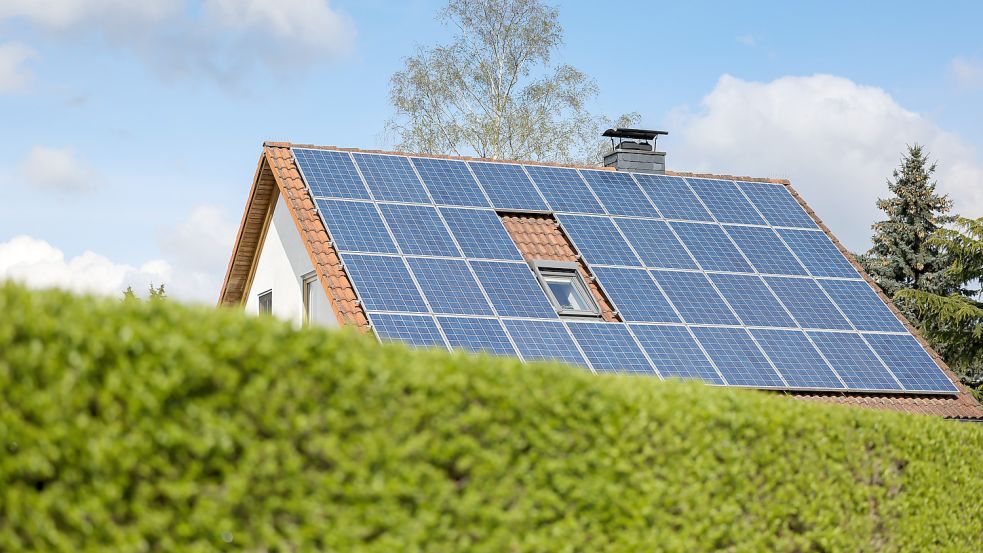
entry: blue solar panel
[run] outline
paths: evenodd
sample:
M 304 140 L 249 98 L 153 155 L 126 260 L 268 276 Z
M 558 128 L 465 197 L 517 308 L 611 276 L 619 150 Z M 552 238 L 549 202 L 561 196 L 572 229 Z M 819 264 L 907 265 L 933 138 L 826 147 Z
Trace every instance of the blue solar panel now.
M 557 360 L 585 366 L 588 365 L 561 321 L 521 320 L 504 320 L 506 328 L 516 344 L 523 358 L 528 361 L 533 360 Z
M 754 343 L 746 330 L 742 328 L 712 327 L 692 327 L 693 332 L 729 385 L 757 387 L 786 387 L 781 379 Z
M 606 217 L 557 214 L 557 218 L 566 234 L 584 257 L 587 262 L 593 265 L 609 265 L 640 266 L 639 261 L 610 218 Z
M 426 312 L 428 310 L 402 259 L 397 257 L 356 254 L 341 254 L 347 272 L 353 283 L 359 298 L 366 310 L 371 311 Z
M 329 197 L 351 199 L 370 199 L 368 192 L 358 174 L 348 153 L 336 151 L 307 149 L 292 149 L 293 153 L 298 166 L 314 197 Z
M 530 165 L 526 169 L 554 211 L 565 212 L 606 214 L 604 210 L 577 172 L 573 169 Z
M 464 260 L 422 258 L 408 258 L 409 265 L 434 313 L 447 314 L 492 315 L 492 310 Z
M 669 303 L 646 271 L 642 269 L 628 269 L 605 267 L 593 267 L 594 272 L 607 296 L 616 306 L 623 318 L 627 321 L 656 322 L 681 322 Z
M 791 252 L 771 228 L 725 225 L 724 228 L 756 269 L 759 273 L 788 275 L 807 275 L 806 271 Z
M 432 158 L 411 158 L 412 163 L 416 168 L 435 203 L 442 205 L 489 207 L 488 201 L 464 162 Z
M 806 332 L 850 389 L 877 391 L 893 391 L 901 390 L 900 386 L 859 336 L 855 333 L 817 332 Z
M 727 305 L 716 291 L 703 273 L 670 271 L 652 271 L 652 275 L 661 286 L 666 295 L 682 316 L 685 322 L 700 324 L 728 324 L 733 325 L 740 324 Z
M 618 217 L 613 219 L 647 267 L 658 268 L 695 269 L 698 267 L 682 244 L 664 221 L 645 219 L 631 219 Z
M 740 275 L 716 273 L 709 275 L 711 279 L 745 325 L 750 326 L 763 326 L 795 328 L 796 324 L 780 303 L 771 293 L 758 276 L 750 275 Z
M 503 225 L 500 218 L 494 211 L 486 210 L 448 208 L 439 209 L 464 253 L 465 257 L 483 259 L 521 260 L 523 259 L 515 244 Z
M 807 228 L 818 228 L 815 222 L 796 200 L 785 186 L 779 184 L 747 182 L 738 182 L 737 184 L 769 222 L 772 226 L 783 226 Z
M 438 347 L 446 349 L 446 346 L 431 315 L 408 315 L 374 314 L 370 316 L 372 327 L 381 341 L 400 341 L 419 347 Z
M 522 263 L 485 262 L 474 261 L 472 267 L 496 310 L 499 316 L 546 318 L 558 318 L 557 313 L 547 298 L 543 290 L 527 265 Z
M 664 218 L 694 221 L 705 221 L 712 222 L 713 218 L 682 178 L 673 176 L 644 174 L 639 173 L 634 175 L 636 179 L 658 209 Z
M 840 389 L 844 387 L 829 366 L 803 332 L 795 330 L 752 329 L 751 333 L 782 375 L 790 387 L 813 389 Z
M 431 204 L 430 199 L 413 170 L 407 158 L 400 156 L 354 153 L 354 158 L 374 198 L 380 201 L 392 201 Z
M 713 224 L 704 224 L 677 222 L 670 223 L 703 270 L 713 271 L 752 272 L 754 271 L 724 232 L 720 226 Z
M 655 364 L 663 378 L 672 378 L 698 379 L 710 384 L 725 384 L 708 358 L 684 326 L 641 325 L 631 325 L 632 331 Z
M 813 279 L 805 278 L 777 277 L 764 277 L 767 283 L 803 328 L 820 329 L 831 329 L 850 330 L 851 326 L 838 311 L 835 306 L 823 292 Z
M 813 276 L 832 277 L 859 278 L 859 274 L 856 270 L 823 232 L 785 229 L 779 229 L 778 232 Z
M 468 162 L 484 189 L 490 197 L 494 207 L 498 209 L 531 211 L 548 211 L 549 209 L 520 165 L 496 163 Z
M 337 250 L 345 252 L 397 253 L 397 249 L 373 203 L 338 200 L 317 199 L 316 203 Z
M 818 280 L 821 285 L 859 331 L 870 331 L 907 332 L 905 327 L 865 281 Z
M 610 214 L 656 218 L 660 216 L 639 187 L 628 173 L 609 171 L 582 170 L 581 173 L 587 181 L 594 192 L 604 205 Z
M 403 254 L 410 255 L 424 255 L 454 257 L 458 257 L 462 255 L 454 244 L 435 208 L 426 206 L 419 206 L 396 204 L 379 204 L 382 212 L 390 227 Z
M 474 352 L 485 352 L 497 355 L 517 356 L 516 351 L 505 332 L 500 321 L 496 319 L 490 319 L 470 317 L 438 317 L 438 323 L 443 330 L 452 348 L 462 349 Z
M 630 334 L 626 325 L 601 322 L 570 322 L 568 327 L 596 372 L 616 372 L 656 376 L 655 372 L 644 354 Z
M 907 391 L 944 392 L 957 392 L 958 390 L 924 349 L 910 334 L 899 335 L 887 334 L 866 334 L 866 339 Z
M 741 192 L 733 181 L 690 178 L 686 178 L 692 188 L 719 222 L 755 224 L 767 224 Z

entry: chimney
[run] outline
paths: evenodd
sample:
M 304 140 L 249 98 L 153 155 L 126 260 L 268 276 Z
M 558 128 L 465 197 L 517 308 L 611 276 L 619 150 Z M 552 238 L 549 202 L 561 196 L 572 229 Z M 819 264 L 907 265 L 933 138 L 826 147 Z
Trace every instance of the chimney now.
M 605 167 L 615 167 L 616 170 L 660 174 L 665 174 L 665 152 L 655 151 L 657 136 L 669 134 L 664 131 L 623 128 L 607 129 L 602 135 L 611 138 L 612 151 L 604 156 L 603 162 Z M 615 139 L 619 140 L 615 144 Z

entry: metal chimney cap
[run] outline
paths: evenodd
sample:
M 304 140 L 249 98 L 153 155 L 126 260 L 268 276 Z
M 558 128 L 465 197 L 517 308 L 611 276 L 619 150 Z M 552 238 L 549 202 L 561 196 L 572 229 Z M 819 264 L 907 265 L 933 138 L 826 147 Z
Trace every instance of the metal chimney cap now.
M 618 128 L 614 129 L 608 129 L 603 132 L 602 136 L 614 138 L 652 140 L 661 135 L 668 135 L 667 131 L 624 128 Z

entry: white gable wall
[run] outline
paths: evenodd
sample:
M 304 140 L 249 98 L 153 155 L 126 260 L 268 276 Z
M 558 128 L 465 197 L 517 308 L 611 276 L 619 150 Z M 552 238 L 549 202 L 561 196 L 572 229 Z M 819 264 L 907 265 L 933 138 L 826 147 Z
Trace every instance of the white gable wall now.
M 252 282 L 246 296 L 245 312 L 258 315 L 258 299 L 260 294 L 272 290 L 272 312 L 277 317 L 301 325 L 304 320 L 303 279 L 315 271 L 294 222 L 282 197 L 278 197 L 266 236 L 261 247 Z M 318 283 L 315 287 L 312 305 L 311 322 L 329 327 L 338 325 L 322 286 Z

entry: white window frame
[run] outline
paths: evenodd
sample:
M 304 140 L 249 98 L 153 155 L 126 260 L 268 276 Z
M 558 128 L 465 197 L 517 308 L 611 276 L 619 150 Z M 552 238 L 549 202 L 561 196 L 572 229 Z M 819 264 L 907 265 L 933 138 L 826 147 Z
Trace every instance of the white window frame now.
M 270 289 L 258 294 L 257 310 L 259 315 L 272 315 L 273 311 L 273 290 Z
M 544 291 L 557 313 L 562 316 L 583 317 L 600 317 L 601 313 L 600 307 L 585 281 L 580 271 L 580 267 L 578 263 L 550 260 L 536 260 L 528 262 Z M 547 282 L 547 277 L 556 277 L 558 276 L 569 278 L 572 285 L 588 307 L 586 310 L 565 308 L 555 296 Z
M 316 291 L 321 284 L 315 271 L 306 274 L 301 277 L 301 285 L 303 305 L 303 324 L 309 327 L 311 320 L 311 310 L 312 306 L 311 297 L 312 292 Z

